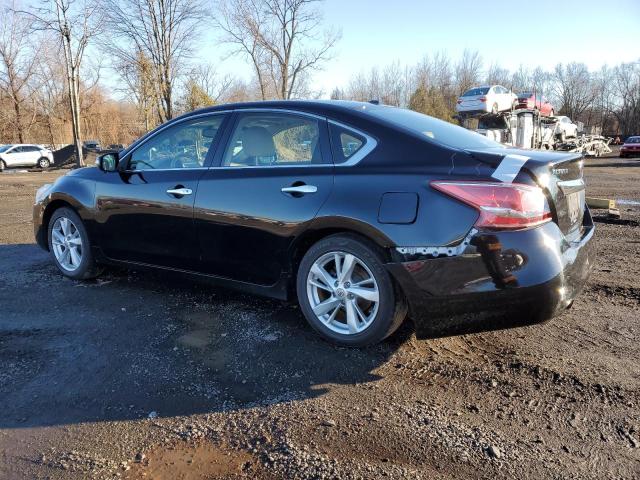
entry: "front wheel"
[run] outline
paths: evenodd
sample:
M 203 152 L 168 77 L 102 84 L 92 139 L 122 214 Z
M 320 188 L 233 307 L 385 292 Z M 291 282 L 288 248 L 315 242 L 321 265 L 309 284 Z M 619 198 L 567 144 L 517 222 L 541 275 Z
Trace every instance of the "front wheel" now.
M 0 172 L 3 172 L 6 168 L 6 162 L 5 164 L 4 160 L 0 160 Z
M 100 272 L 91 251 L 88 235 L 81 219 L 76 212 L 69 208 L 63 207 L 54 212 L 49 222 L 48 229 L 48 239 L 49 249 L 56 265 L 62 274 L 73 279 L 88 279 L 97 276 Z
M 323 239 L 311 247 L 302 260 L 297 275 L 297 293 L 301 308 L 309 324 L 322 336 L 329 341 L 346 346 L 364 346 L 378 343 L 395 331 L 406 317 L 407 309 L 403 295 L 395 290 L 393 281 L 384 266 L 383 254 L 377 247 L 360 238 L 350 235 L 337 235 Z
M 45 157 L 41 157 L 38 161 L 37 166 L 42 169 L 47 169 L 50 165 L 50 161 L 49 159 Z

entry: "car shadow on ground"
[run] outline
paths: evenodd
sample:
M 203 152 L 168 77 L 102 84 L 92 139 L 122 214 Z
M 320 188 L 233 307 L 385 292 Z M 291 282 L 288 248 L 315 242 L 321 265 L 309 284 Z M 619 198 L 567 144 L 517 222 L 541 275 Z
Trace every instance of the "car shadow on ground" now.
M 375 372 L 413 332 L 409 321 L 390 339 L 377 346 L 364 349 L 338 348 L 320 339 L 306 323 L 296 306 L 196 283 L 164 273 L 109 271 L 97 280 L 82 282 L 72 281 L 60 275 L 46 253 L 34 245 L 0 245 L 0 394 L 3 406 L 0 416 L 0 428 L 18 428 L 133 419 L 210 413 L 321 396 L 335 385 L 375 382 L 381 378 Z

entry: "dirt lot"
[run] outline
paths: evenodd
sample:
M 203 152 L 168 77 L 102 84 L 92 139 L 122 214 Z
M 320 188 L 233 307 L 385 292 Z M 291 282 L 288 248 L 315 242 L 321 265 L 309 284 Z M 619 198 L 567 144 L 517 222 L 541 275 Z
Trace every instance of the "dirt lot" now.
M 151 273 L 111 272 L 93 283 L 75 283 L 59 275 L 45 253 L 32 244 L 31 205 L 36 187 L 55 178 L 59 173 L 9 173 L 0 176 L 0 478 L 256 478 L 640 478 L 640 207 L 620 205 L 625 222 L 614 224 L 599 222 L 595 239 L 598 257 L 589 285 L 568 313 L 544 325 L 417 342 L 408 324 L 386 344 L 363 350 L 335 348 L 315 337 L 296 307 Z M 640 201 L 640 160 L 605 159 L 587 161 L 588 194 Z

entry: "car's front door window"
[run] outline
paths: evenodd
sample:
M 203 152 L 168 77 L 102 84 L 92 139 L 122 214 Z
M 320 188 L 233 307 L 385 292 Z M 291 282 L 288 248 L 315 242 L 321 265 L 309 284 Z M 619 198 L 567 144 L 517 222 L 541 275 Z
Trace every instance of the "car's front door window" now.
M 214 115 L 204 118 L 198 118 L 181 122 L 158 133 L 133 151 L 130 158 L 128 166 L 128 170 L 148 170 L 194 168 L 202 167 L 208 152 L 221 126 L 224 115 Z

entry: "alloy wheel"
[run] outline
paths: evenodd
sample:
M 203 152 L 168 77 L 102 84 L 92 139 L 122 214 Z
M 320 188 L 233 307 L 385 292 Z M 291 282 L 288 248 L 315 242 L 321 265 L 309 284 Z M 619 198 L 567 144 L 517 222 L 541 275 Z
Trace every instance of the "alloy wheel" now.
M 59 217 L 54 223 L 51 233 L 51 240 L 54 254 L 56 259 L 62 268 L 70 272 L 77 270 L 82 262 L 83 249 L 82 238 L 79 230 L 75 224 L 68 218 L 64 217 Z
M 39 167 L 44 169 L 48 168 L 50 164 L 49 160 L 45 158 L 41 158 L 38 163 L 39 163 Z
M 361 333 L 371 325 L 378 311 L 380 294 L 378 285 L 370 269 L 361 259 L 350 253 L 339 251 L 325 253 L 313 263 L 307 278 L 307 294 L 311 309 L 321 323 L 331 330 L 339 334 L 350 335 Z

